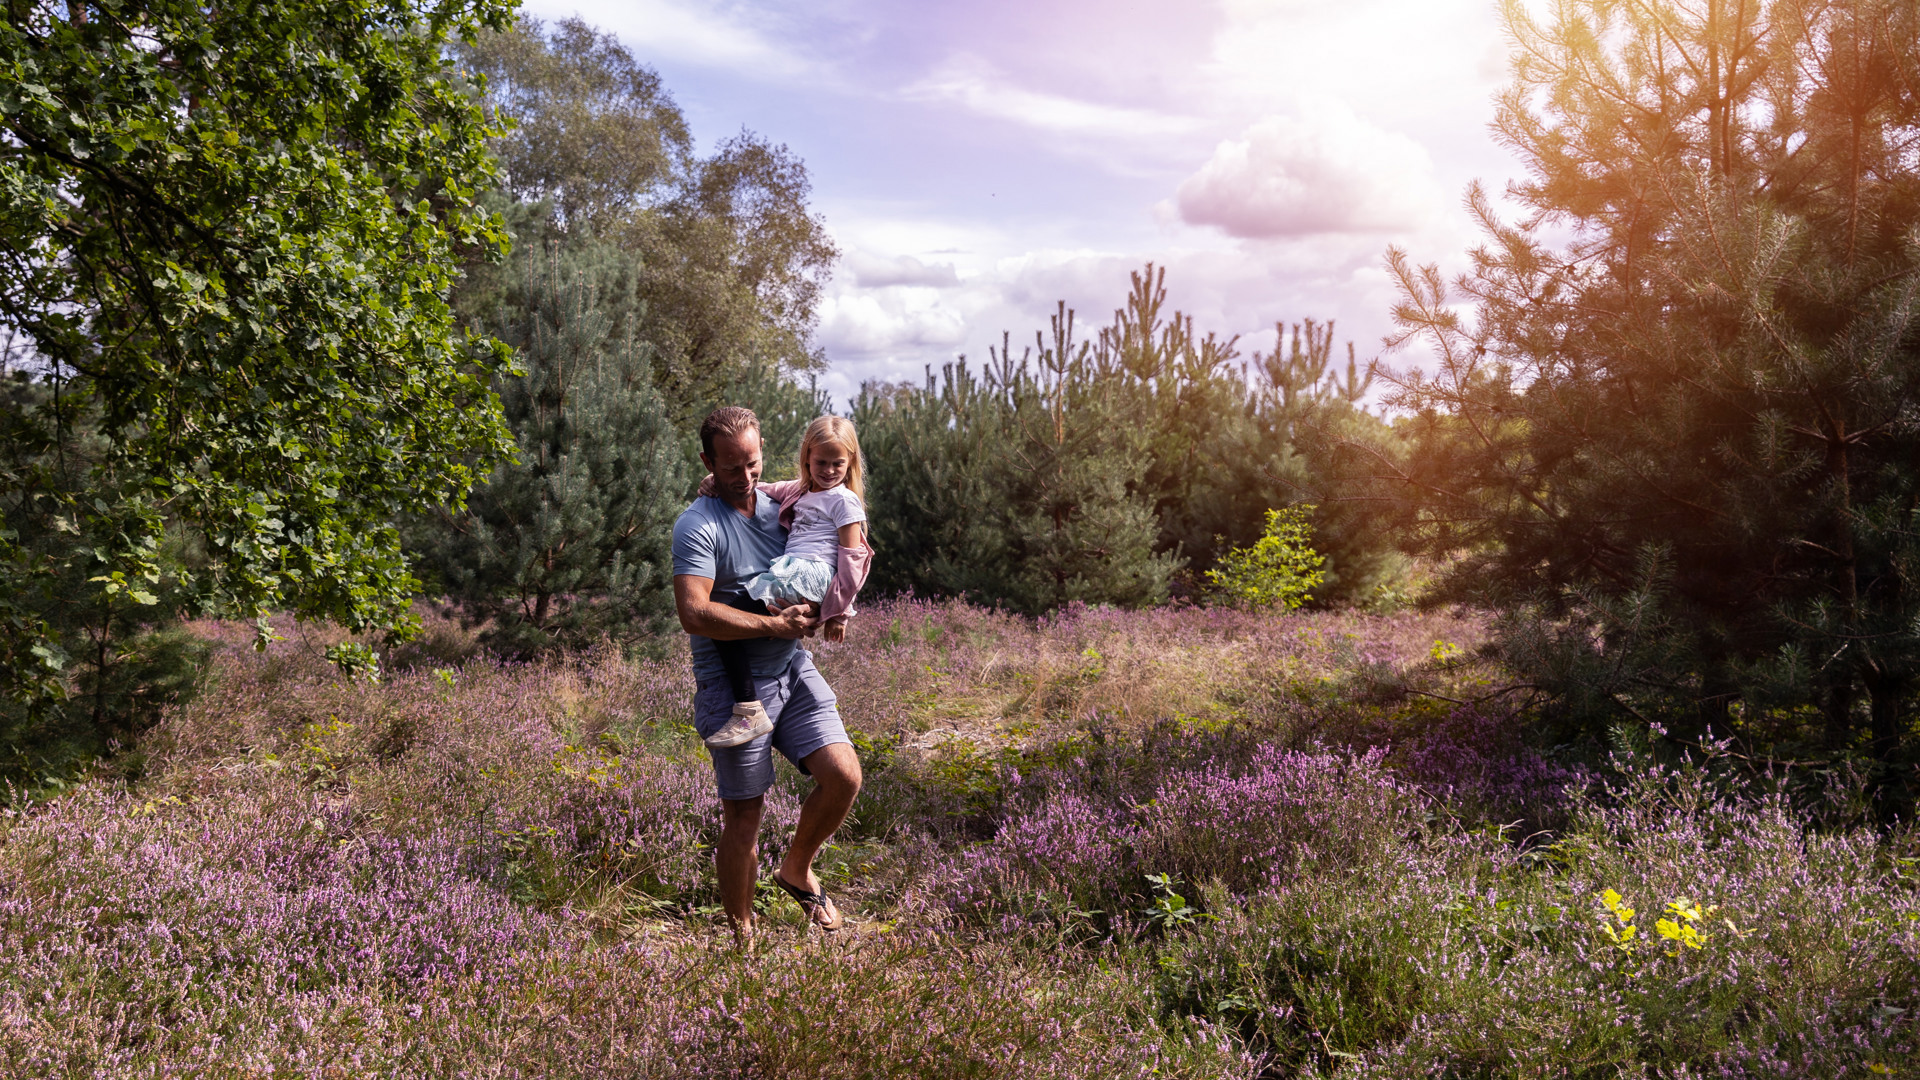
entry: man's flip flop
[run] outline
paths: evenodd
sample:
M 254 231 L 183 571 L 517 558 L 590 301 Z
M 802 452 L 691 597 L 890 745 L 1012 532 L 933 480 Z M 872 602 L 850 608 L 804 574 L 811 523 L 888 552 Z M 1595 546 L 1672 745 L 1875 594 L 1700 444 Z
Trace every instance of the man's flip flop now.
M 839 930 L 844 925 L 844 918 L 835 907 L 829 907 L 829 902 L 824 893 L 811 892 L 795 886 L 784 880 L 776 869 L 771 876 L 773 881 L 799 904 L 811 922 L 829 932 Z M 815 913 L 825 916 L 828 911 L 832 911 L 831 922 L 822 921 Z

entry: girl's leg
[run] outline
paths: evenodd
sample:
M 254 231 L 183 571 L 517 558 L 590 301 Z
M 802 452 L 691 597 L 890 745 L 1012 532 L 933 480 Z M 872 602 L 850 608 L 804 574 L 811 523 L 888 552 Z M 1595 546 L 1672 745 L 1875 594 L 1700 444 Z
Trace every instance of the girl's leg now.
M 732 716 L 726 725 L 705 740 L 710 747 L 720 748 L 737 746 L 772 731 L 773 723 L 759 699 L 752 677 L 750 660 L 744 642 L 715 640 L 714 644 L 726 674 L 734 704 Z
M 725 670 L 735 702 L 740 703 L 758 701 L 758 695 L 753 683 L 750 661 L 745 646 L 740 642 L 715 640 L 714 644 Z

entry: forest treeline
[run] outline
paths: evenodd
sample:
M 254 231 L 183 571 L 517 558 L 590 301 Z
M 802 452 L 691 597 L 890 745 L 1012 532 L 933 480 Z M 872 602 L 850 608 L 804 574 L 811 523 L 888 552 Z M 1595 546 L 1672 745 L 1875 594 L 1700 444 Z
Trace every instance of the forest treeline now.
M 923 594 L 965 596 L 1037 614 L 1074 602 L 1139 605 L 1205 599 L 1200 577 L 1228 551 L 1259 540 L 1269 507 L 1317 503 L 1316 540 L 1330 567 L 1316 594 L 1324 604 L 1391 603 L 1406 562 L 1357 501 L 1342 498 L 1349 444 L 1393 442 L 1393 429 L 1364 405 L 1372 379 L 1348 348 L 1344 365 L 1334 363 L 1332 324 L 1277 325 L 1275 350 L 1241 358 L 1234 341 L 1195 332 L 1191 318 L 1166 308 L 1165 272 L 1149 266 L 1132 274 L 1131 291 L 1108 325 L 1076 338 L 1076 313 L 1060 305 L 1049 326 L 1016 353 L 1009 333 L 978 368 L 961 359 L 928 373 L 924 383 L 868 385 L 852 407 L 870 462 L 880 587 Z
M 5 88 L 0 320 L 11 334 L 0 457 L 0 607 L 6 770 L 33 776 L 131 740 L 159 705 L 190 690 L 196 648 L 180 617 L 293 611 L 363 632 L 334 659 L 357 670 L 408 634 L 417 598 L 455 602 L 503 655 L 656 639 L 670 614 L 669 526 L 699 477 L 693 427 L 717 403 L 758 410 L 776 472 L 819 411 L 816 307 L 836 256 L 797 156 L 749 131 L 699 152 L 667 87 L 610 36 L 574 19 L 544 26 L 490 0 L 445 5 L 427 22 L 410 5 L 277 0 L 250 14 L 150 3 L 16 6 L 0 45 L 19 77 Z M 1210 603 L 1205 571 L 1259 539 L 1271 509 L 1308 506 L 1326 605 L 1472 602 L 1500 611 L 1498 694 L 1536 709 L 1549 739 L 1604 740 L 1613 723 L 1657 724 L 1677 739 L 1734 734 L 1756 754 L 1865 758 L 1898 775 L 1920 687 L 1920 343 L 1914 328 L 1920 238 L 1920 7 L 1910 2 L 1621 5 L 1572 1 L 1542 13 L 1508 0 L 1514 71 L 1494 128 L 1526 166 L 1509 214 L 1478 188 L 1468 198 L 1485 238 L 1457 280 L 1392 250 L 1406 362 L 1365 364 L 1326 322 L 1280 323 L 1271 352 L 1250 351 L 1169 306 L 1180 285 L 1151 265 L 1116 283 L 1111 317 L 1058 308 L 1040 329 L 901 384 L 869 384 L 849 406 L 869 455 L 876 590 L 959 597 L 1036 615 L 1066 604 Z

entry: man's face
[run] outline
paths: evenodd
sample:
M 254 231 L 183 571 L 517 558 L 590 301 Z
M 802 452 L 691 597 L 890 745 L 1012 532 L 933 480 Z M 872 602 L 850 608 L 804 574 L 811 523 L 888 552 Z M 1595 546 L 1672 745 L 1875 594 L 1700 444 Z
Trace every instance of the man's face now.
M 722 498 L 731 503 L 743 503 L 753 492 L 763 470 L 760 433 L 750 429 L 738 435 L 715 437 L 712 454 L 702 453 L 701 459 L 713 476 Z

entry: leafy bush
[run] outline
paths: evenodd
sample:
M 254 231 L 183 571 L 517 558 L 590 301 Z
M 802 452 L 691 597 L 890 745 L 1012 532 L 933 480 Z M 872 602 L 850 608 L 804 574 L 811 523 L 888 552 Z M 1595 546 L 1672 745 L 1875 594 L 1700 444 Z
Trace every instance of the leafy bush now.
M 189 699 L 197 688 L 208 649 L 202 641 L 178 627 L 178 614 L 192 602 L 187 580 L 199 551 L 177 530 L 145 553 L 155 564 L 152 574 L 128 577 L 113 570 L 111 551 L 128 540 L 124 534 L 77 509 L 76 503 L 121 498 L 107 489 L 125 482 L 125 472 L 114 467 L 98 404 L 65 388 L 15 372 L 0 376 L 0 559 L 17 558 L 32 572 L 0 600 L 0 669 L 0 692 L 19 671 L 7 657 L 14 651 L 37 657 L 34 685 L 0 693 L 0 783 L 39 785 L 64 782 L 118 745 L 128 749 L 168 704 Z
M 1326 559 L 1312 548 L 1312 528 L 1309 517 L 1315 508 L 1310 504 L 1267 510 L 1263 534 L 1251 547 L 1231 549 L 1221 556 L 1218 567 L 1205 572 L 1212 594 L 1234 605 L 1249 608 L 1279 607 L 1292 610 L 1311 600 L 1310 591 L 1324 581 Z

